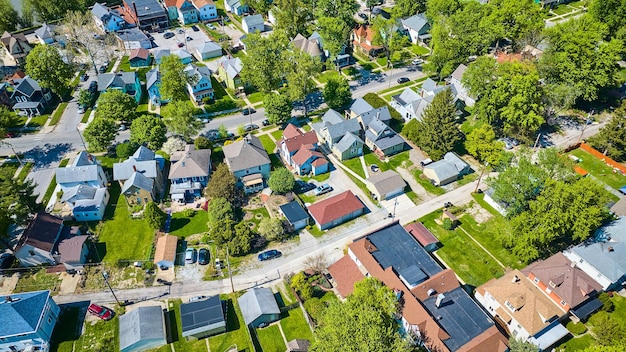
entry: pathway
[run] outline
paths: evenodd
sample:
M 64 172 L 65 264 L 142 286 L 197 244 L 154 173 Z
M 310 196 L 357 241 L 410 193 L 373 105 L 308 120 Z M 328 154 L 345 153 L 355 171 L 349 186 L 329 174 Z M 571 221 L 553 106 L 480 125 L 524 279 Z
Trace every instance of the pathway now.
M 369 173 L 368 168 L 364 159 L 364 157 L 362 154 L 360 157 L 359 155 L 360 162 L 361 160 L 362 167 L 364 171 L 366 178 L 368 178 L 370 177 Z
M 493 259 L 506 271 L 507 268 L 488 250 L 478 241 L 468 232 L 459 225 L 458 228 L 460 229 L 471 239 L 484 251 Z
M 275 323 L 278 327 L 281 335 L 285 344 L 285 346 L 288 346 L 288 342 L 281 325 L 279 319 L 279 321 Z

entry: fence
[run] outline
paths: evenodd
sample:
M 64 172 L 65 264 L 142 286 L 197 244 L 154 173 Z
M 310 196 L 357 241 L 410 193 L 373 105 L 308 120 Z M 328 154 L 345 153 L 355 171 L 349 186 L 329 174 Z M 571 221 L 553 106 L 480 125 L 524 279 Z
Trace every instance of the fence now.
M 623 173 L 621 174 L 626 174 L 626 167 L 607 156 L 602 153 L 601 153 L 589 145 L 584 142 L 580 144 L 580 148 L 583 150 L 588 152 L 597 158 L 601 160 L 610 166 L 621 171 Z

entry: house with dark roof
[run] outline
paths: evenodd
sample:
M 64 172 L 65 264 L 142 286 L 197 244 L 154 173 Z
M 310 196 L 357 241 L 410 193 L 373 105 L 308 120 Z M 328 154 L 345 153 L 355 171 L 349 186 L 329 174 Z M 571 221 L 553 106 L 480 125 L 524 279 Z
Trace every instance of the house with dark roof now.
M 443 159 L 424 166 L 423 174 L 430 179 L 433 184 L 437 186 L 442 186 L 457 180 L 463 176 L 472 172 L 471 167 L 454 152 L 449 152 L 445 154 Z
M 306 175 L 310 173 L 314 175 L 318 175 L 329 171 L 329 164 L 323 154 L 317 151 L 318 139 L 315 131 L 304 132 L 292 124 L 288 124 L 283 132 L 283 138 L 276 143 L 279 154 L 286 165 L 294 170 L 299 175 Z
M 119 317 L 119 348 L 120 352 L 138 352 L 156 348 L 166 344 L 166 340 L 165 325 L 163 309 L 159 306 L 142 306 L 134 309 Z
M 58 243 L 58 251 L 60 254 L 60 262 L 65 266 L 66 270 L 75 269 L 82 269 L 87 260 L 89 254 L 88 239 L 89 236 L 85 235 L 79 235 L 73 236 L 63 236 L 64 238 Z M 70 230 L 66 226 L 63 230 Z
M 142 88 L 136 71 L 130 72 L 123 72 L 99 74 L 97 78 L 98 84 L 98 91 L 103 92 L 110 90 L 119 90 L 134 97 L 134 98 L 138 104 L 140 102 L 142 94 Z
M 11 100 L 9 92 L 9 88 L 10 84 L 7 82 L 1 82 L 0 85 L 0 104 L 10 108 L 12 107 L 13 103 Z
M 406 145 L 405 140 L 385 123 L 378 119 L 373 119 L 368 125 L 365 131 L 365 143 L 371 151 L 377 155 L 380 159 L 394 155 L 403 151 Z
M 256 14 L 252 15 L 244 16 L 242 20 L 242 26 L 245 33 L 264 32 L 265 28 L 263 16 L 262 14 Z
M 317 202 L 309 206 L 308 205 L 308 210 L 320 230 L 325 230 L 339 225 L 355 218 L 363 214 L 366 208 L 362 202 L 349 190 L 344 192 Z
M 190 0 L 177 0 L 176 5 L 178 16 L 179 21 L 184 25 L 190 24 L 198 22 L 199 14 L 196 8 Z
M 52 96 L 50 89 L 41 87 L 38 82 L 29 76 L 25 76 L 23 79 L 14 79 L 14 89 L 10 99 L 16 103 L 12 107 L 18 114 L 31 116 L 43 114 L 50 103 Z
M 373 194 L 375 199 L 380 201 L 389 199 L 395 197 L 404 193 L 404 190 L 407 185 L 403 178 L 396 172 L 392 170 L 388 170 L 383 172 L 377 173 L 369 177 L 366 181 L 366 185 L 369 191 Z
M 199 105 L 205 98 L 214 99 L 214 92 L 211 80 L 211 72 L 209 68 L 205 66 L 198 66 L 193 64 L 189 64 L 185 67 L 184 71 L 186 75 L 193 78 L 193 83 L 187 83 L 187 90 L 193 102 Z
M 354 51 L 360 53 L 360 54 L 370 58 L 374 58 L 384 53 L 384 49 L 382 46 L 374 45 L 373 43 L 374 37 L 374 33 L 371 25 L 361 24 L 351 32 L 351 36 L 350 40 Z
M 170 157 L 171 164 L 168 178 L 170 181 L 170 195 L 172 200 L 184 201 L 196 197 L 201 197 L 203 189 L 207 186 L 211 169 L 211 149 L 202 149 L 196 150 L 193 144 L 189 144 L 185 146 L 185 150 L 173 152 Z
M 122 29 L 115 32 L 119 40 L 126 50 L 130 50 L 142 48 L 147 50 L 152 48 L 152 43 L 149 37 L 141 30 L 135 27 L 132 28 Z
M 113 179 L 119 182 L 121 187 L 121 191 L 124 195 L 129 205 L 145 205 L 145 203 L 158 199 L 162 196 L 163 190 L 163 174 L 164 162 L 163 158 L 144 146 L 140 146 L 136 152 L 123 162 L 113 164 Z
M 51 265 L 57 264 L 60 259 L 58 255 L 56 246 L 61 236 L 63 228 L 63 220 L 41 211 L 34 216 L 23 232 L 15 248 L 15 256 L 22 266 L 28 267 L 46 264 Z
M 410 234 L 417 240 L 419 244 L 423 246 L 426 251 L 431 252 L 439 248 L 441 242 L 431 233 L 429 229 L 424 226 L 421 222 L 414 222 L 409 224 L 405 225 L 405 230 Z
M 218 60 L 218 75 L 220 79 L 228 88 L 236 90 L 242 88 L 243 88 L 244 84 L 241 78 L 240 74 L 243 68 L 243 63 L 238 57 L 232 58 L 227 57 L 223 57 Z
M 344 119 L 344 117 L 333 109 L 329 109 L 322 117 L 321 122 L 312 124 L 312 128 L 318 136 L 318 140 L 322 143 L 340 160 L 347 160 L 362 155 L 364 142 L 359 136 L 361 132 L 361 127 L 358 119 Z
M 269 179 L 271 166 L 271 162 L 267 153 L 258 137 L 250 134 L 244 137 L 243 139 L 223 147 L 223 151 L 225 156 L 225 162 L 229 167 L 231 171 L 237 179 L 239 187 L 242 187 L 245 193 L 252 193 L 257 192 L 265 187 L 265 180 Z
M 152 57 L 150 53 L 147 49 L 144 48 L 132 49 L 129 56 L 129 62 L 131 67 L 142 67 L 151 66 L 152 62 Z
M 181 304 L 180 309 L 182 328 L 182 336 L 189 340 L 195 340 L 215 335 L 226 331 L 226 317 L 224 311 L 224 304 L 220 299 L 219 294 L 205 299 Z
M 99 28 L 106 32 L 114 32 L 128 27 L 129 23 L 124 20 L 124 19 L 117 10 L 112 10 L 105 5 L 99 3 L 95 3 L 91 11 L 93 17 L 95 22 Z
M 211 41 L 207 41 L 195 47 L 195 50 L 192 51 L 194 55 L 198 61 L 202 61 L 221 56 L 223 51 L 222 47 L 215 42 Z
M 407 30 L 412 43 L 414 44 L 418 44 L 426 42 L 431 37 L 429 33 L 430 25 L 424 13 L 420 13 L 401 20 L 402 27 Z
M 258 327 L 262 324 L 268 324 L 280 319 L 280 309 L 270 288 L 256 287 L 251 289 L 237 299 L 246 325 L 254 328 Z
M 311 36 L 309 39 L 300 34 L 297 34 L 295 38 L 290 41 L 293 47 L 305 53 L 309 54 L 312 58 L 317 58 L 321 61 L 324 61 L 325 56 L 320 43 L 320 38 Z
M 218 18 L 217 8 L 213 0 L 193 0 L 193 5 L 197 8 L 199 15 L 200 21 L 207 21 Z
M 0 296 L 0 351 L 48 351 L 49 349 L 53 330 L 60 314 L 60 309 L 51 296 L 48 290 L 12 294 Z
M 286 204 L 284 204 L 279 207 L 280 211 L 285 217 L 290 227 L 290 231 L 297 231 L 307 226 L 309 222 L 309 215 L 303 207 L 299 202 L 294 200 Z
M 5 31 L 0 38 L 0 42 L 4 49 L 4 55 L 6 59 L 10 60 L 9 62 L 5 61 L 5 65 L 12 66 L 16 66 L 21 65 L 25 63 L 25 59 L 28 54 L 32 49 L 31 45 L 28 42 L 24 34 L 20 33 L 13 34 L 7 31 Z
M 153 263 L 162 270 L 163 267 L 167 269 L 174 267 L 176 259 L 176 253 L 177 249 L 178 237 L 170 235 L 165 235 L 157 238 L 157 243 L 155 249 L 154 258 Z
M 163 6 L 156 0 L 123 0 L 123 10 L 126 21 L 135 25 L 141 30 L 154 31 L 159 31 L 157 30 L 168 28 L 169 25 L 168 20 L 168 15 Z

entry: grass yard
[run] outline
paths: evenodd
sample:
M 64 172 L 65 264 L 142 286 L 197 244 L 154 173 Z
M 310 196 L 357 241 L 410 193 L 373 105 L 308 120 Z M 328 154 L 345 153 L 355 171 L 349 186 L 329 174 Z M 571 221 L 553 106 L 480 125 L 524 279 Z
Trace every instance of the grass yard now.
M 184 212 L 173 213 L 170 225 L 170 234 L 180 237 L 184 238 L 191 235 L 206 232 L 208 231 L 207 223 L 208 219 L 207 216 L 207 212 L 203 210 L 196 211 L 191 217 L 184 216 Z
M 176 336 L 172 336 L 174 350 L 181 351 L 195 352 L 206 351 L 206 343 L 204 339 L 188 341 L 182 335 L 182 324 L 179 306 L 181 305 L 181 300 L 179 299 L 168 301 L 168 313 L 172 319 L 172 313 L 176 319 L 171 321 L 174 322 L 175 320 Z
M 227 301 L 227 330 L 226 332 L 209 338 L 210 351 L 226 351 L 231 346 L 236 345 L 238 350 L 238 351 L 252 352 L 252 347 L 250 339 L 246 330 L 247 329 L 237 302 L 236 297 L 233 293 L 229 295 L 221 295 L 221 299 Z
M 435 186 L 424 176 L 422 171 L 418 169 L 414 171 L 414 177 L 419 184 L 428 192 L 437 195 L 441 195 L 446 193 L 445 189 Z
M 81 123 L 87 123 L 89 119 L 90 115 L 92 111 L 92 109 L 86 109 L 86 110 L 81 119 Z
M 276 143 L 272 140 L 270 136 L 266 134 L 262 135 L 260 135 L 259 138 L 264 148 L 267 152 L 269 154 L 275 153 L 274 152 L 276 148 Z
M 274 139 L 278 141 L 279 140 L 283 138 L 283 130 L 279 128 L 275 131 L 271 132 L 271 134 L 274 138 Z
M 324 84 L 328 82 L 331 78 L 338 78 L 340 77 L 338 72 L 334 70 L 327 70 L 316 77 L 316 78 L 319 82 Z
M 218 82 L 216 78 L 212 76 L 211 77 L 211 81 L 212 87 L 214 91 L 214 99 L 217 100 L 221 99 L 224 97 L 230 97 L 220 82 Z
M 363 169 L 362 164 L 359 157 L 356 157 L 351 159 L 342 161 L 343 164 L 358 175 L 363 178 L 365 178 L 365 172 Z
M 284 352 L 286 348 L 285 344 L 279 329 L 278 325 L 271 325 L 261 329 L 256 329 L 256 332 L 263 351 L 266 352 Z
M 271 163 L 272 170 L 274 170 L 278 168 L 284 167 L 284 166 L 280 158 L 277 154 L 269 154 L 269 156 Z
M 412 45 L 406 49 L 418 56 L 422 56 L 430 53 L 429 49 L 419 45 Z
M 98 321 L 94 323 L 89 322 L 85 324 L 83 333 L 74 345 L 74 352 L 87 352 L 91 351 L 110 352 L 119 351 L 119 315 L 121 312 L 116 310 L 116 315 L 111 321 Z M 110 305 L 109 308 L 113 308 Z
M 280 324 L 286 337 L 287 341 L 294 339 L 306 339 L 310 341 L 314 341 L 314 337 L 301 309 L 298 307 L 291 310 L 287 313 L 288 315 L 280 320 Z
M 29 162 L 31 161 L 27 162 L 26 162 L 22 168 L 17 178 L 19 181 L 24 182 L 25 179 L 32 169 L 33 165 L 33 162 Z
M 28 126 L 35 127 L 40 126 L 44 126 L 50 116 L 50 114 L 42 114 L 44 115 L 35 116 L 32 118 L 28 124 Z
M 478 173 L 475 172 L 467 175 L 464 175 L 461 179 L 457 181 L 457 186 L 459 186 L 459 187 L 470 183 L 478 179 Z
M 323 182 L 329 179 L 330 177 L 330 172 L 328 172 L 326 173 L 314 176 L 300 176 L 301 179 L 308 182 L 308 181 L 313 180 L 317 181 L 318 182 Z
M 118 71 L 124 71 L 126 72 L 131 71 L 131 68 L 129 60 L 129 56 L 123 56 L 121 59 L 120 63 L 118 66 Z
M 61 281 L 58 274 L 47 274 L 45 269 L 42 269 L 34 273 L 33 271 L 23 273 L 20 277 L 18 282 L 13 292 L 17 293 L 24 292 L 43 290 L 50 290 L 53 294 L 57 292 L 59 288 Z
M 410 186 L 407 186 L 407 188 L 405 188 L 405 193 L 410 200 L 416 205 L 420 203 L 421 200 L 419 196 L 413 192 L 410 188 Z
M 55 188 L 56 188 L 57 183 L 56 182 L 56 175 L 53 175 L 53 177 L 42 199 L 42 203 L 41 204 L 47 205 L 48 202 L 51 198 Z M 69 163 L 69 159 L 63 159 L 59 164 L 58 168 L 62 168 L 64 167 Z
M 64 111 L 66 108 L 68 104 L 67 102 L 61 102 L 55 111 L 52 115 L 51 122 L 50 120 L 50 125 L 56 125 L 60 120 Z
M 588 347 L 591 347 L 595 345 L 595 340 L 589 333 L 579 337 L 574 337 L 558 347 L 567 351 L 578 351 L 583 350 Z
M 626 176 L 625 176 L 618 172 L 614 173 L 613 168 L 606 164 L 601 160 L 581 149 L 577 149 L 568 153 L 579 157 L 582 161 L 576 165 L 584 169 L 594 176 L 614 189 L 618 189 L 626 185 Z
M 253 104 L 264 101 L 263 100 L 264 94 L 261 92 L 255 92 L 248 95 L 247 96 L 248 100 Z

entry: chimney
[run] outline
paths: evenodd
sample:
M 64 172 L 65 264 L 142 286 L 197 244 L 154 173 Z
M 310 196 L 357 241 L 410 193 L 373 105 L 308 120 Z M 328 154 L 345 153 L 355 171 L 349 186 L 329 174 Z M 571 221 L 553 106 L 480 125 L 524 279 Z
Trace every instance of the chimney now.
M 521 280 L 520 279 L 517 275 L 514 275 L 512 279 L 512 283 L 515 283 Z
M 13 302 L 13 298 L 12 300 L 11 296 L 7 295 L 5 298 L 5 302 L 8 303 Z
M 427 295 L 430 296 L 434 295 L 436 292 L 436 290 L 432 288 L 431 288 L 427 291 Z
M 608 247 L 608 252 L 613 252 L 614 250 L 615 249 L 611 246 Z
M 134 164 L 133 166 L 133 171 L 136 172 L 137 172 L 136 166 Z
M 442 303 L 445 298 L 445 295 L 442 293 L 440 293 L 437 297 L 435 304 L 435 305 L 438 309 L 440 307 Z

